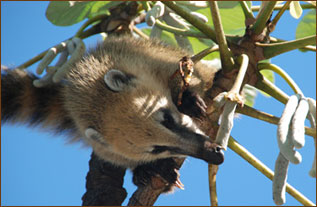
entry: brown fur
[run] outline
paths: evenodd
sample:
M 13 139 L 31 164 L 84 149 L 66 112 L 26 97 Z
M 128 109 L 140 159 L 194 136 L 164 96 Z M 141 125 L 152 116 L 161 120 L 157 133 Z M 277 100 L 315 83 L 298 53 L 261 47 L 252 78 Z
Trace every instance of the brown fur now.
M 134 167 L 142 163 L 162 158 L 174 157 L 167 152 L 152 154 L 144 151 L 155 145 L 164 146 L 182 146 L 197 154 L 202 147 L 193 139 L 181 139 L 175 134 L 158 124 L 159 110 L 163 107 L 171 111 L 175 120 L 181 122 L 185 116 L 178 111 L 175 105 L 180 85 L 180 78 L 169 80 L 170 76 L 178 69 L 178 61 L 184 56 L 188 54 L 184 51 L 167 46 L 155 41 L 136 40 L 131 37 L 107 38 L 104 44 L 100 44 L 72 68 L 67 78 L 67 84 L 55 84 L 40 88 L 33 87 L 32 81 L 37 78 L 22 71 L 15 70 L 7 72 L 2 78 L 2 121 L 21 122 L 26 122 L 32 125 L 40 124 L 44 127 L 54 128 L 58 131 L 69 130 L 73 137 L 84 136 L 86 129 L 91 127 L 100 133 L 107 144 L 103 145 L 95 140 L 86 140 L 100 157 L 115 164 L 127 167 Z M 117 69 L 135 78 L 130 90 L 119 92 L 113 92 L 105 85 L 104 76 L 110 69 Z M 195 66 L 195 73 L 190 85 L 191 90 L 197 91 L 201 96 L 206 89 L 206 85 L 211 88 L 215 68 L 207 68 L 198 62 Z

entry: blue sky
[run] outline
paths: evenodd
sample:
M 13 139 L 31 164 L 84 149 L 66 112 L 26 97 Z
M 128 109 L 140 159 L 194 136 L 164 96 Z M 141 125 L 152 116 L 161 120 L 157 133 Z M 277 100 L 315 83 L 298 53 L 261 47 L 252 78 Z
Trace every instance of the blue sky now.
M 85 177 L 88 170 L 88 162 L 92 150 L 88 147 L 84 147 L 79 144 L 68 144 L 65 136 L 55 136 L 38 128 L 28 128 L 22 125 L 12 125 L 6 124 L 1 126 L 1 205 L 81 205 L 81 197 L 85 191 Z M 65 39 L 74 35 L 81 23 L 68 27 L 58 27 L 51 24 L 45 17 L 45 12 L 48 2 L 5 2 L 1 1 L 1 64 L 12 66 L 21 64 L 43 51 Z M 226 158 L 225 163 L 220 166 L 217 177 L 217 188 L 219 205 L 274 205 L 272 198 L 272 182 L 229 149 L 225 154 Z M 276 126 L 241 115 L 235 119 L 232 135 L 240 143 L 269 167 L 273 170 L 278 151 L 276 136 Z M 155 205 L 210 205 L 209 199 L 207 165 L 204 161 L 188 158 L 181 170 L 181 179 L 185 186 L 185 190 L 177 190 L 173 194 L 161 195 Z M 300 87 L 306 96 L 316 99 L 316 54 L 312 52 L 303 53 L 298 51 L 293 51 L 272 59 L 272 63 L 276 64 L 287 71 Z M 314 153 L 313 139 L 306 136 L 306 146 L 300 150 L 304 161 L 298 165 L 290 164 L 288 182 L 305 195 L 316 204 L 316 180 L 307 175 L 311 167 Z M 294 19 L 287 13 L 282 18 L 272 36 L 290 40 L 295 39 L 295 31 L 299 20 Z M 281 115 L 284 106 L 272 98 L 267 98 L 259 94 L 254 107 L 277 116 Z M 136 188 L 131 182 L 131 173 L 127 172 L 125 180 L 125 188 L 128 190 L 128 199 Z M 288 94 L 292 94 L 291 90 L 280 77 L 276 76 L 276 84 Z M 101 36 L 97 36 L 84 40 L 87 46 L 92 47 Z M 296 200 L 287 194 L 286 197 L 287 201 L 285 205 L 301 205 Z M 36 64 L 29 69 L 34 71 Z

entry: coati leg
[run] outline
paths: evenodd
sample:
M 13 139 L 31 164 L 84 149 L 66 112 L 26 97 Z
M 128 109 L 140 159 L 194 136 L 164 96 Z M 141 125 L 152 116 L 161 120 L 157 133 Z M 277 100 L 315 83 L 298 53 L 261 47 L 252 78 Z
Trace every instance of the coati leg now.
M 120 206 L 126 197 L 127 193 L 123 186 L 123 182 L 126 169 L 121 167 L 115 166 L 112 164 L 101 159 L 93 152 L 91 155 L 91 158 L 89 162 L 89 169 L 88 173 L 86 177 L 86 191 L 82 198 L 82 206 Z
M 148 185 L 151 181 L 152 177 L 161 177 L 166 182 L 164 192 L 168 192 L 173 191 L 174 186 L 183 187 L 180 185 L 182 185 L 180 181 L 179 180 L 179 176 L 180 176 L 178 171 L 180 167 L 173 158 L 168 158 L 166 159 L 161 159 L 154 162 L 138 166 L 133 171 L 133 183 L 138 186 L 143 186 Z

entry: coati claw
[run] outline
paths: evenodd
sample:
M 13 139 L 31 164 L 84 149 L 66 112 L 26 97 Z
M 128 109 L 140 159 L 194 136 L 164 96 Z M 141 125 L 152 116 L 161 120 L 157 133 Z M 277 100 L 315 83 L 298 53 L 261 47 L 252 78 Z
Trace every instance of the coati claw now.
M 184 185 L 180 180 L 179 178 L 178 178 L 175 183 L 174 185 L 179 188 L 179 189 L 184 190 Z
M 173 187 L 177 187 L 181 189 L 184 189 L 184 185 L 182 183 L 179 179 L 180 174 L 179 174 L 178 170 L 179 168 L 177 164 L 172 157 L 167 159 L 161 159 L 154 162 L 138 166 L 133 170 L 133 183 L 138 186 L 143 186 L 147 185 L 152 182 L 152 177 L 161 178 L 165 184 L 166 188 L 165 186 L 164 192 L 169 192 L 173 190 Z

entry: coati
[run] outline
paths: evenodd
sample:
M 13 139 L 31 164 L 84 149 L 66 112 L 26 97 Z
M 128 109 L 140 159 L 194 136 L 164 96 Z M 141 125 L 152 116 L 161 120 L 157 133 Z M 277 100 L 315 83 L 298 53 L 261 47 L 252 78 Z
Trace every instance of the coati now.
M 138 166 L 144 165 L 167 158 L 191 156 L 201 159 L 213 164 L 221 164 L 223 160 L 223 154 L 220 147 L 211 141 L 196 125 L 191 117 L 198 117 L 203 114 L 205 107 L 203 100 L 203 92 L 212 85 L 213 77 L 218 69 L 199 63 L 195 64 L 195 70 L 189 87 L 183 94 L 182 105 L 176 106 L 178 94 L 180 87 L 180 78 L 170 79 L 179 66 L 179 60 L 183 57 L 188 55 L 185 51 L 166 45 L 154 40 L 143 40 L 124 35 L 123 37 L 110 37 L 89 52 L 79 61 L 75 64 L 63 82 L 39 88 L 34 87 L 32 83 L 37 77 L 19 69 L 2 71 L 1 82 L 1 115 L 2 123 L 8 122 L 13 123 L 22 122 L 32 126 L 37 125 L 58 132 L 68 133 L 70 137 L 76 140 L 81 138 L 93 148 L 94 153 L 104 160 L 121 167 L 139 170 Z

